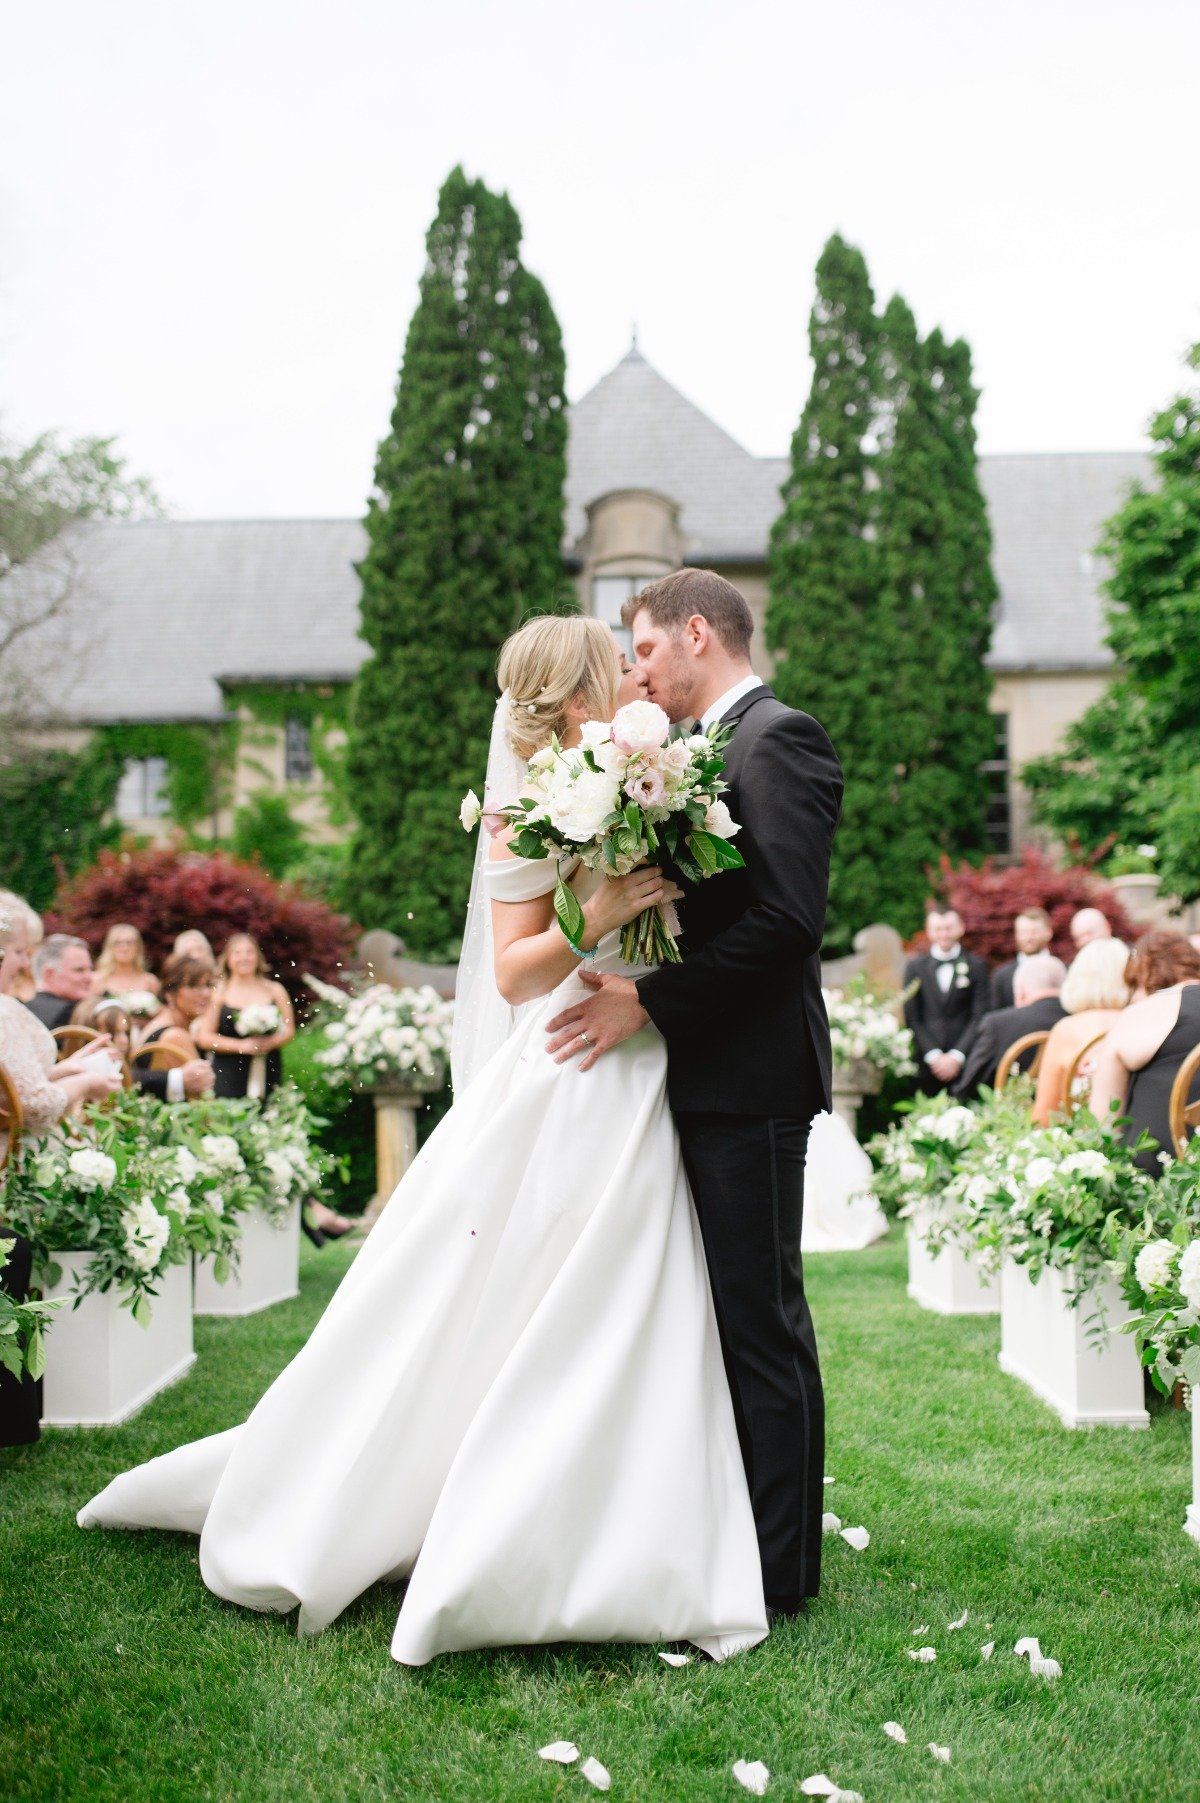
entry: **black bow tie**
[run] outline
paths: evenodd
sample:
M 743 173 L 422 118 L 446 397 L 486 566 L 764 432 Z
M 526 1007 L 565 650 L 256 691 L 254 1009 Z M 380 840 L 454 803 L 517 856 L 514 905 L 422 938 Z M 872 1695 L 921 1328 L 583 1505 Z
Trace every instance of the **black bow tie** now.
M 704 736 L 705 730 L 701 719 L 696 719 L 692 724 L 689 730 L 689 736 L 695 736 L 697 735 Z

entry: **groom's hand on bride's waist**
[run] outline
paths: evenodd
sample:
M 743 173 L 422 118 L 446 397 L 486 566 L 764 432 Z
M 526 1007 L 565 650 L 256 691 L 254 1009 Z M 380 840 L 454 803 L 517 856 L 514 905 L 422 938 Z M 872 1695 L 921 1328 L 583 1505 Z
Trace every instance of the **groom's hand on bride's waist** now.
M 560 1064 L 584 1054 L 578 1069 L 585 1071 L 592 1067 L 599 1056 L 639 1031 L 648 1023 L 650 1017 L 639 1001 L 636 985 L 630 979 L 581 971 L 582 981 L 596 992 L 592 997 L 565 1010 L 547 1024 L 547 1051 Z

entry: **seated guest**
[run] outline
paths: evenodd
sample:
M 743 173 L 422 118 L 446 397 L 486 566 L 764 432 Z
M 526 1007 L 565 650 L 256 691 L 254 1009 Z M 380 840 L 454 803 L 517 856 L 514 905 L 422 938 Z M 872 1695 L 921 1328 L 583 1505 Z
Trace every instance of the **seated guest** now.
M 137 927 L 127 923 L 120 923 L 109 928 L 96 964 L 92 980 L 92 994 L 119 999 L 137 993 L 159 994 L 159 979 L 147 968 L 143 938 Z
M 1085 907 L 1074 914 L 1069 926 L 1069 931 L 1077 953 L 1087 944 L 1099 939 L 1112 937 L 1112 927 L 1106 916 L 1099 909 L 1092 907 Z
M 130 1066 L 135 1087 L 165 1103 L 184 1102 L 212 1092 L 213 1075 L 210 1065 L 203 1058 L 166 1070 L 149 1069 L 145 1063 Z M 124 1061 L 128 1061 L 131 1052 L 132 1030 L 130 1018 L 121 1003 L 111 998 L 94 997 L 76 1009 L 72 1017 L 72 1025 L 91 1026 L 111 1036 L 115 1052 Z
M 176 957 L 186 956 L 202 959 L 215 969 L 216 961 L 211 944 L 204 933 L 198 929 L 186 929 L 177 935 L 172 948 L 172 955 Z
M 1013 1007 L 990 1011 L 981 1021 L 968 1058 L 954 1090 L 959 1096 L 973 1097 L 982 1085 L 993 1086 L 1001 1059 L 1010 1046 L 1029 1033 L 1049 1030 L 1064 1016 L 1060 995 L 1067 971 L 1059 959 L 1043 951 L 1019 966 L 1014 983 L 1016 1003 Z M 1036 1055 L 1035 1046 L 1019 1056 L 1018 1067 L 1027 1070 Z
M 1169 1120 L 1170 1094 L 1179 1066 L 1200 1040 L 1200 954 L 1181 933 L 1159 930 L 1146 934 L 1130 955 L 1126 978 L 1135 995 L 1097 1049 L 1089 1103 L 1096 1118 L 1105 1119 L 1115 1101 L 1127 1118 L 1126 1139 L 1132 1144 L 1145 1129 L 1153 1136 L 1157 1149 L 1139 1153 L 1137 1163 L 1154 1177 L 1160 1173 L 1159 1150 L 1174 1155 Z M 1199 1081 L 1190 1094 L 1193 1100 L 1200 1091 Z
M 10 992 L 15 1000 L 25 1003 L 31 1002 L 37 992 L 37 984 L 33 974 L 32 959 L 45 936 L 42 918 L 33 908 L 20 897 L 12 896 L 12 902 L 24 911 L 28 929 L 28 945 L 30 957 L 25 969 L 18 973 Z
M 137 1043 L 135 1056 L 158 1044 L 172 1047 L 187 1054 L 187 1064 L 179 1068 L 181 1076 L 192 1065 L 203 1063 L 208 1074 L 200 1094 L 212 1089 L 212 1074 L 193 1037 L 193 1028 L 209 1006 L 215 983 L 214 970 L 204 960 L 186 956 L 172 956 L 164 966 L 161 979 L 161 1009 L 147 1024 Z
M 38 948 L 32 961 L 37 993 L 25 1004 L 50 1032 L 68 1023 L 75 1007 L 87 997 L 91 989 L 92 963 L 89 949 L 84 939 L 64 934 L 51 934 Z
M 962 1071 L 979 1022 L 987 1008 L 989 975 L 986 961 L 962 948 L 963 920 L 953 908 L 928 912 L 925 925 L 931 948 L 927 954 L 908 959 L 903 980 L 906 988 L 916 981 L 917 989 L 904 1004 L 905 1020 L 916 1041 L 921 1071 L 917 1086 L 929 1093 L 950 1088 Z
M 1000 966 L 992 973 L 990 989 L 990 1009 L 994 1011 L 1015 1006 L 1014 975 L 1026 959 L 1048 949 L 1054 936 L 1050 915 L 1042 907 L 1031 907 L 1022 910 L 1014 919 L 1013 932 L 1017 957 Z
M 1081 1049 L 1112 1025 L 1131 996 L 1125 976 L 1130 954 L 1123 941 L 1110 937 L 1089 941 L 1073 961 L 1059 996 L 1067 1015 L 1052 1028 L 1039 1070 L 1033 1113 L 1038 1125 L 1047 1126 L 1055 1114 L 1065 1112 L 1070 1101 L 1066 1087 L 1068 1075 Z

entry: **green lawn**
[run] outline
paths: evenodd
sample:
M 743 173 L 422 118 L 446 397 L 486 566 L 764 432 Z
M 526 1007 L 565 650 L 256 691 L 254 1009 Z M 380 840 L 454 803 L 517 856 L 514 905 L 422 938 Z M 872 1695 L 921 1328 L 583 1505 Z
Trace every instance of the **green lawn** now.
M 0 1791 L 11 1799 L 593 1798 L 581 1775 L 539 1762 L 537 1747 L 567 1737 L 611 1768 L 613 1798 L 739 1799 L 732 1761 L 763 1759 L 773 1774 L 768 1796 L 799 1797 L 798 1781 L 819 1770 L 866 1798 L 1200 1799 L 1200 1549 L 1181 1532 L 1190 1485 L 1188 1418 L 1161 1407 L 1149 1432 L 1070 1432 L 996 1367 L 997 1322 L 936 1319 L 906 1301 L 899 1243 L 860 1254 L 810 1260 L 809 1278 L 830 1403 L 829 1507 L 873 1536 L 864 1554 L 828 1538 L 825 1590 L 813 1614 L 721 1668 L 699 1661 L 672 1671 L 647 1647 L 567 1647 L 446 1657 L 419 1672 L 395 1666 L 387 1655 L 395 1595 L 378 1587 L 318 1640 L 298 1642 L 290 1620 L 236 1611 L 203 1589 L 190 1537 L 79 1533 L 73 1511 L 118 1469 L 239 1420 L 309 1330 L 352 1253 L 341 1245 L 303 1251 L 301 1299 L 245 1322 L 198 1323 L 199 1360 L 190 1378 L 121 1429 L 49 1433 L 38 1447 L 0 1453 Z M 1064 1667 L 1056 1685 L 1032 1678 L 1010 1648 L 1028 1634 Z M 936 1664 L 915 1665 L 905 1651 L 926 1642 L 939 1650 Z M 884 1720 L 900 1721 L 910 1744 L 898 1747 L 880 1732 Z M 935 1764 L 927 1742 L 950 1745 L 952 1764 Z M 945 1631 L 968 1608 L 968 1626 Z

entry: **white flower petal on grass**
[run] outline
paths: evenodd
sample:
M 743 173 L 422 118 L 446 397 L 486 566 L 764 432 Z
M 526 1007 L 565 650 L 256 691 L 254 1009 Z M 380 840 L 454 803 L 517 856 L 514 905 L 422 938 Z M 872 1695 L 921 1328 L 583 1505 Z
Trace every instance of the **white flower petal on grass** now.
M 947 1624 L 947 1631 L 951 1632 L 961 1629 L 967 1625 L 969 1618 L 969 1611 L 965 1610 L 957 1620 Z
M 991 1659 L 995 1648 L 995 1641 L 987 1643 L 980 1648 L 980 1654 L 981 1660 L 986 1661 Z
M 824 1774 L 818 1773 L 807 1778 L 801 1782 L 800 1788 L 803 1793 L 810 1796 L 833 1796 L 839 1788 Z
M 822 1482 L 826 1485 L 830 1485 L 836 1482 L 836 1478 L 831 1475 L 825 1475 Z
M 911 1660 L 923 1663 L 931 1663 L 936 1661 L 937 1657 L 936 1649 L 931 1646 L 924 1646 L 917 1649 L 907 1649 L 907 1656 Z
M 539 1750 L 539 1758 L 564 1765 L 573 1764 L 579 1757 L 579 1748 L 568 1741 L 559 1740 Z
M 753 1794 L 761 1796 L 765 1794 L 770 1776 L 768 1768 L 760 1761 L 748 1762 L 739 1758 L 732 1766 L 732 1774 L 741 1786 Z
M 925 1634 L 929 1631 L 928 1624 L 922 1624 L 911 1631 L 913 1636 L 917 1636 Z
M 896 1722 L 884 1722 L 882 1731 L 898 1744 L 907 1744 L 907 1736 L 902 1726 Z
M 1019 1657 L 1028 1656 L 1032 1658 L 1041 1658 L 1040 1642 L 1035 1638 L 1029 1636 L 1018 1640 L 1013 1649 L 1015 1655 Z
M 840 1532 L 842 1525 L 841 1518 L 831 1512 L 824 1512 L 822 1520 L 822 1532 L 826 1534 Z
M 1055 1680 L 1062 1676 L 1062 1668 L 1058 1661 L 1052 1658 L 1036 1656 L 1030 1658 L 1030 1670 L 1033 1675 L 1040 1676 L 1048 1680 Z
M 658 1656 L 662 1662 L 674 1668 L 680 1668 L 686 1666 L 690 1663 L 690 1657 L 685 1654 L 669 1652 L 660 1652 Z
M 611 1787 L 611 1777 L 607 1769 L 595 1758 L 589 1757 L 580 1766 L 581 1775 L 599 1791 L 607 1792 Z
M 851 1547 L 860 1552 L 866 1549 L 870 1542 L 870 1535 L 862 1525 L 853 1527 L 841 1529 L 841 1536 Z
M 949 1763 L 951 1756 L 950 1748 L 946 1746 L 940 1746 L 930 1741 L 926 1746 L 935 1759 L 944 1763 Z

